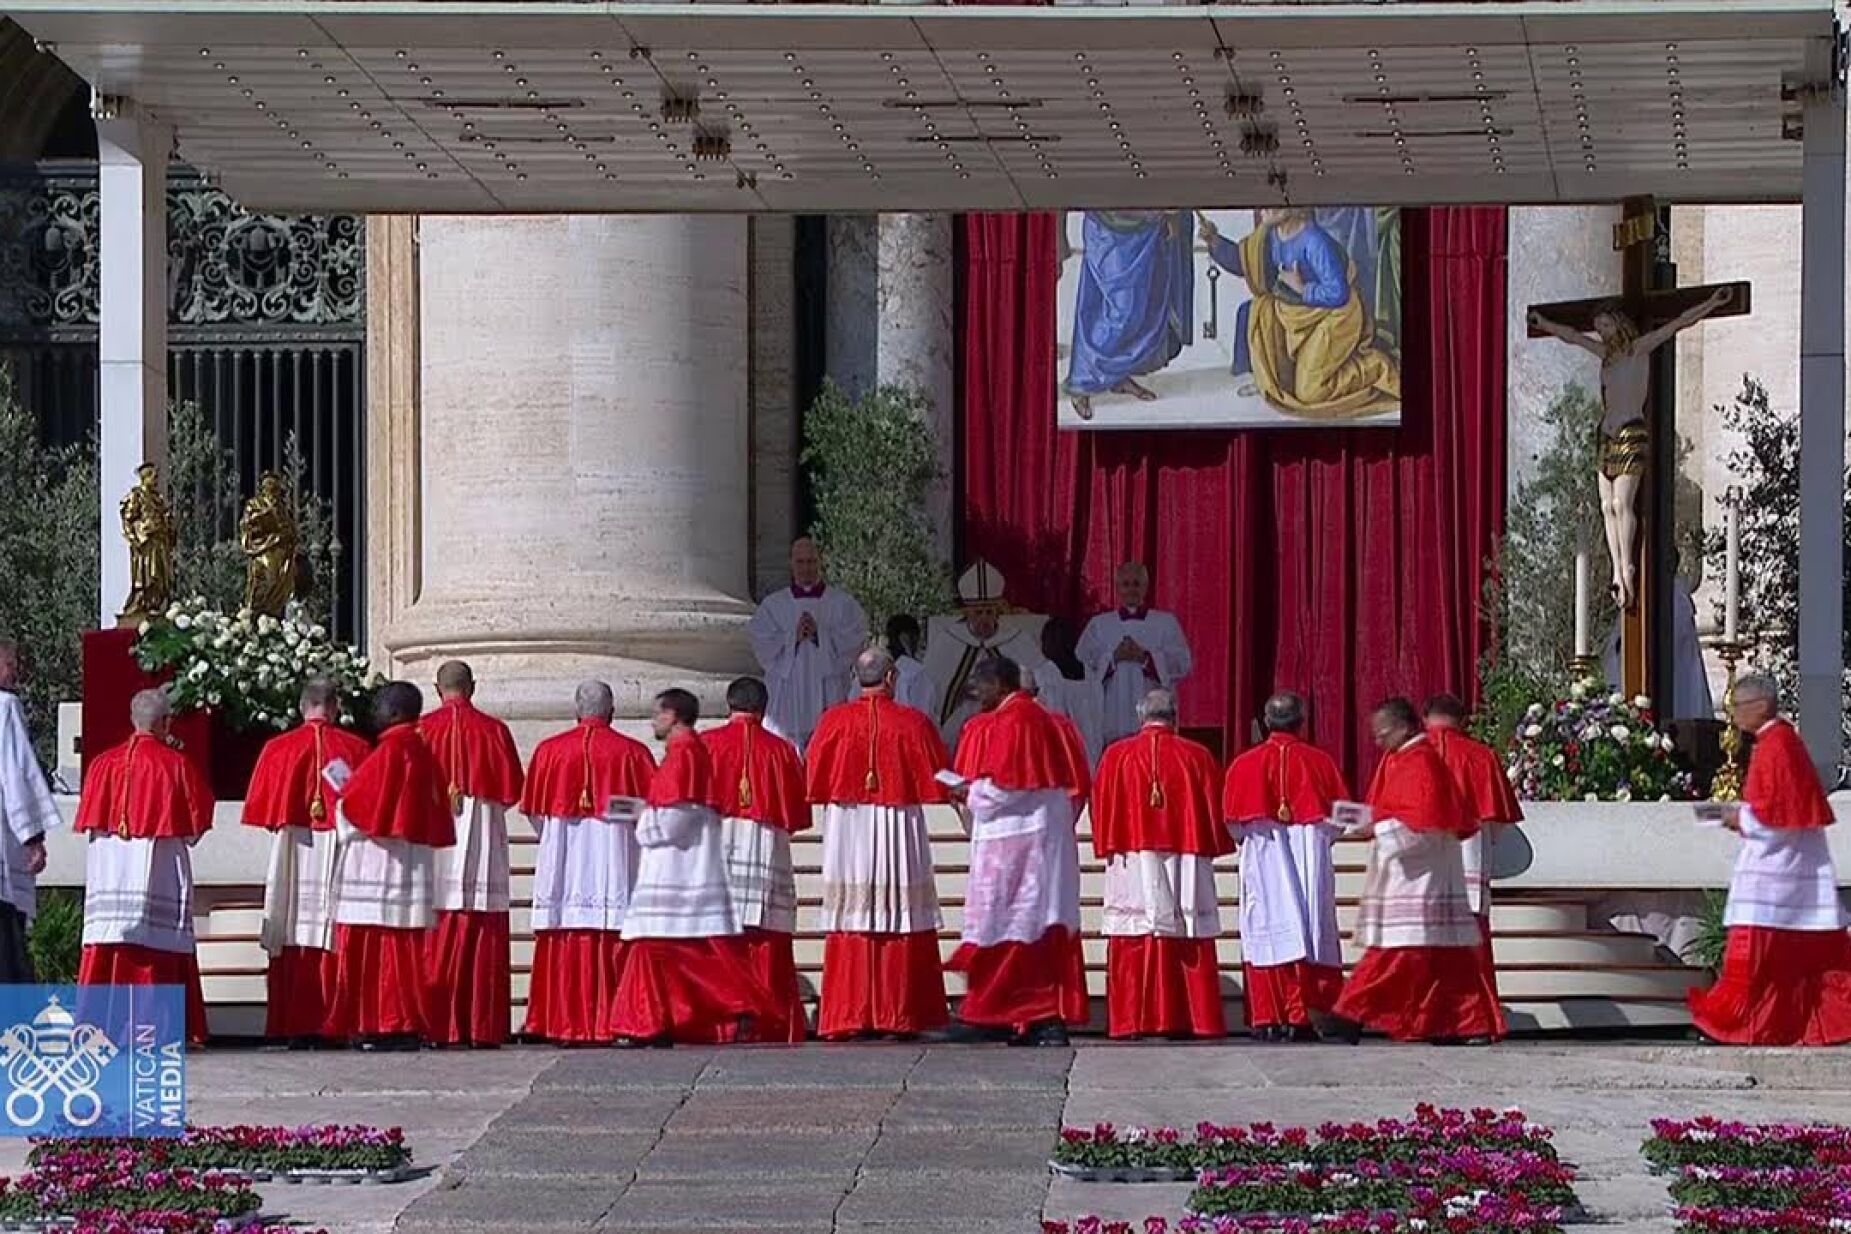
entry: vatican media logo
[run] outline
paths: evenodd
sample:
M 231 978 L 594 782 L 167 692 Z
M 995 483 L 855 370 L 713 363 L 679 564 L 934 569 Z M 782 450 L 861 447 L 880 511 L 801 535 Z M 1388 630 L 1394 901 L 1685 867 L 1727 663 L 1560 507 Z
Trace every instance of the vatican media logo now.
M 179 1136 L 185 1127 L 185 999 L 180 986 L 0 986 L 0 1025 L 0 1065 L 6 1085 L 0 1134 L 18 1136 Z

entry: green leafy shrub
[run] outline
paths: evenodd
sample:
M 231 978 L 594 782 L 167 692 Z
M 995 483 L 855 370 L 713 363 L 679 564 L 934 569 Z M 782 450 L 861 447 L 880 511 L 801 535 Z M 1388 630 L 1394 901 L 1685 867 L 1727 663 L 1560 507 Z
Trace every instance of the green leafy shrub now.
M 28 932 L 27 946 L 39 983 L 60 985 L 75 983 L 81 954 L 83 925 L 83 891 L 77 888 L 48 887 L 39 889 L 37 911 Z

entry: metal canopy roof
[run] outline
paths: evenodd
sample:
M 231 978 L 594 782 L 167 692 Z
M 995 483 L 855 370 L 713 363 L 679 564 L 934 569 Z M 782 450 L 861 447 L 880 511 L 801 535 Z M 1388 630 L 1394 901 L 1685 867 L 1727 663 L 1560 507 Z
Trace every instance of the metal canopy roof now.
M 1298 3 L 1119 8 L 1070 8 L 301 0 L 0 0 L 0 5 L 103 93 L 126 96 L 174 126 L 184 160 L 218 175 L 225 190 L 253 208 L 389 212 L 804 211 L 1214 205 L 1605 201 L 1640 192 L 1684 202 L 1799 200 L 1802 145 L 1783 136 L 1784 85 L 1817 77 L 1828 58 L 1834 16 L 1830 0 L 1520 0 L 1509 3 Z

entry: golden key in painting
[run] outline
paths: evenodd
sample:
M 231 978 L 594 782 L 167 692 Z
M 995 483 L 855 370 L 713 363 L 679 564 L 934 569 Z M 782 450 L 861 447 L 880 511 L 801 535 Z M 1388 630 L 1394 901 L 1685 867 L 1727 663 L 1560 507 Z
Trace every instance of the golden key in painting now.
M 1398 209 L 1367 207 L 1280 207 L 1247 211 L 1213 210 L 1074 211 L 1064 216 L 1057 335 L 1062 390 L 1057 410 L 1062 427 L 1108 429 L 1395 425 L 1401 409 L 1400 221 Z

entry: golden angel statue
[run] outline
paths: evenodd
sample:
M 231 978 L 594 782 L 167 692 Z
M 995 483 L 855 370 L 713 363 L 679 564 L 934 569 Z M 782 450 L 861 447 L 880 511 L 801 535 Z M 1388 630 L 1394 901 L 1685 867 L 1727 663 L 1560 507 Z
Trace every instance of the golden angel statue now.
M 176 531 L 170 508 L 158 485 L 156 466 L 145 462 L 136 469 L 137 483 L 119 503 L 121 527 L 129 548 L 130 566 L 130 590 L 118 619 L 122 625 L 133 625 L 163 613 L 172 601 Z
M 243 606 L 255 613 L 281 617 L 296 590 L 299 532 L 281 477 L 275 472 L 265 472 L 260 478 L 257 493 L 246 502 L 240 524 L 240 546 L 247 559 L 247 581 Z

